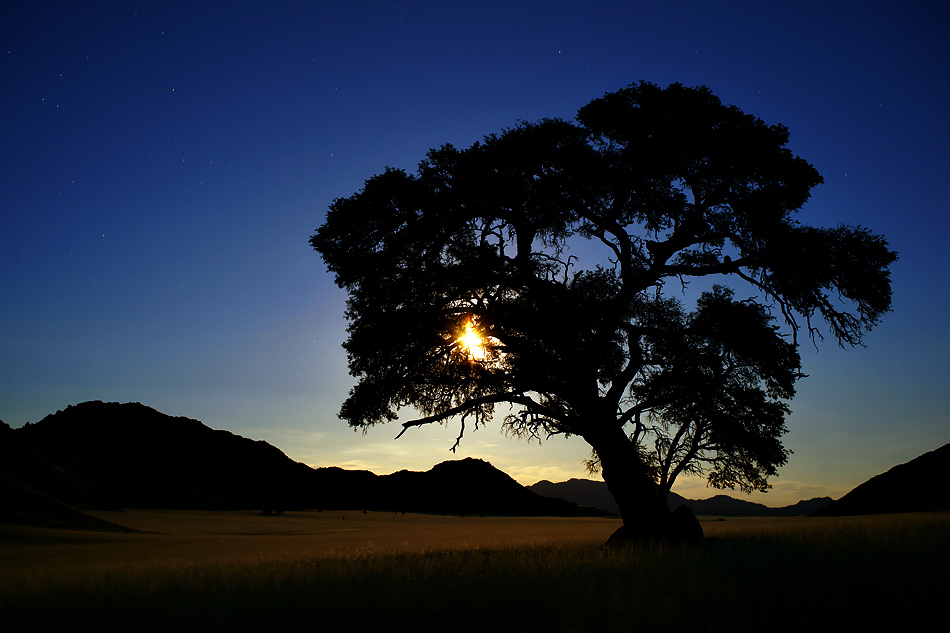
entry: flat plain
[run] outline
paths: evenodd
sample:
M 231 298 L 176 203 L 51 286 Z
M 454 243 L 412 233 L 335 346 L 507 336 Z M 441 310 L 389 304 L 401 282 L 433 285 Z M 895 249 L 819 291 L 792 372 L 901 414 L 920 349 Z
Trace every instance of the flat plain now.
M 6 574 L 34 574 L 40 569 L 60 570 L 129 564 L 157 564 L 184 560 L 194 564 L 276 557 L 317 557 L 507 546 L 565 543 L 603 543 L 620 524 L 619 519 L 597 518 L 454 516 L 347 511 L 293 512 L 264 517 L 260 513 L 171 510 L 130 510 L 118 512 L 91 512 L 95 516 L 144 533 L 85 532 L 0 525 L 0 569 Z
M 82 532 L 0 525 L 0 617 L 4 623 L 48 629 L 92 621 L 101 630 L 146 630 L 255 630 L 276 625 L 309 629 L 474 630 L 522 631 L 667 630 L 884 630 L 928 627 L 944 617 L 950 559 L 950 513 L 808 518 L 703 520 L 706 540 L 692 544 L 647 544 L 620 550 L 604 549 L 605 538 L 619 525 L 619 519 L 465 516 L 347 512 L 293 512 L 267 517 L 252 513 L 139 510 L 95 513 L 98 517 L 141 531 L 137 533 Z

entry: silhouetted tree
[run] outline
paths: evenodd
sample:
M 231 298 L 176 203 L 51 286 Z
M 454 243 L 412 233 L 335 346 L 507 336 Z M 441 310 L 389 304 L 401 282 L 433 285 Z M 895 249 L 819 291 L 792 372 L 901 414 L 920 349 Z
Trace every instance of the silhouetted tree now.
M 402 423 L 403 429 L 460 417 L 459 443 L 467 423 L 486 424 L 499 404 L 511 405 L 503 424 L 511 436 L 533 438 L 578 434 L 592 446 L 591 469 L 600 469 L 622 512 L 624 536 L 653 538 L 685 531 L 674 526 L 665 500 L 678 474 L 705 475 L 712 487 L 762 491 L 789 455 L 781 441 L 796 381 L 801 378 L 798 334 L 803 331 L 816 345 L 828 331 L 842 346 L 861 345 L 863 336 L 891 306 L 889 265 L 897 258 L 883 238 L 861 227 L 814 228 L 792 219 L 822 178 L 810 164 L 787 149 L 788 131 L 721 103 L 709 89 L 639 83 L 595 100 L 580 109 L 576 123 L 549 119 L 519 125 L 461 151 L 449 145 L 430 151 L 414 175 L 392 168 L 368 180 L 362 192 L 336 200 L 311 242 L 348 296 L 348 366 L 358 381 L 339 413 L 354 428 L 395 420 L 399 408 L 413 406 L 423 417 Z M 695 293 L 688 284 L 702 278 L 705 292 Z

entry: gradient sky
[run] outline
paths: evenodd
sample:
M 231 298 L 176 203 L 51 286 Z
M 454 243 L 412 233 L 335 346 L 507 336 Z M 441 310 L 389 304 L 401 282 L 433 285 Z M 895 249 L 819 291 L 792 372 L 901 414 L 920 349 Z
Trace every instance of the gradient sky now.
M 308 242 L 334 197 L 349 196 L 387 165 L 412 170 L 428 149 L 448 142 L 463 148 L 520 120 L 572 116 L 590 100 L 639 80 L 709 86 L 724 102 L 791 130 L 790 148 L 816 166 L 825 179 L 799 217 L 811 225 L 862 224 L 884 235 L 901 257 L 893 268 L 894 310 L 867 338 L 866 349 L 841 350 L 832 342 L 802 349 L 806 379 L 800 383 L 785 443 L 794 453 L 769 492 L 750 499 L 777 506 L 820 495 L 840 496 L 867 478 L 950 441 L 950 218 L 948 211 L 950 80 L 950 8 L 939 2 L 470 2 L 160 2 L 4 2 L 0 11 L 0 417 L 14 428 L 84 400 L 133 401 L 276 445 L 296 461 L 376 471 L 425 470 L 444 459 L 484 457 L 523 483 L 586 476 L 587 446 L 577 439 L 528 444 L 504 437 L 494 425 L 468 434 L 454 457 L 450 452 L 457 425 L 418 428 L 394 442 L 398 425 L 378 426 L 361 436 L 335 417 L 352 383 L 343 350 L 345 298 Z M 682 480 L 674 490 L 694 499 L 713 495 L 701 480 Z

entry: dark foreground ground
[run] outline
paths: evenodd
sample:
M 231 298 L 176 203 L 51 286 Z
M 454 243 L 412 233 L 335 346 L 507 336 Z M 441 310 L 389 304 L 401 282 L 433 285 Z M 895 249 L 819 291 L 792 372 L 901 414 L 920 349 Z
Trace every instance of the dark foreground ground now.
M 142 533 L 88 532 L 0 525 L 0 615 L 5 626 L 53 629 L 181 631 L 306 630 L 485 631 L 681 631 L 918 630 L 942 625 L 950 559 L 950 512 L 853 517 L 746 519 L 702 522 L 708 539 L 699 544 L 641 546 L 619 551 L 604 550 L 602 543 L 618 524 L 617 520 L 589 518 L 520 518 L 309 512 L 267 518 L 256 514 L 169 511 L 99 512 L 97 516 Z

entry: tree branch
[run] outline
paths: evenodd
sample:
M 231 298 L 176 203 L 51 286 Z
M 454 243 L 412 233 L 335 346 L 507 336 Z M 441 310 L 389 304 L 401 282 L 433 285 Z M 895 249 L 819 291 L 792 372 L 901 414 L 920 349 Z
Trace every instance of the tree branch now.
M 736 260 L 731 260 L 727 255 L 722 262 L 718 264 L 702 266 L 678 265 L 663 265 L 659 272 L 664 276 L 688 276 L 697 277 L 715 274 L 741 274 L 740 267 L 748 265 L 752 262 L 747 258 L 740 258 Z
M 667 484 L 670 479 L 669 477 L 674 456 L 679 451 L 679 444 L 691 423 L 687 421 L 681 424 L 674 436 L 671 440 L 667 449 L 667 453 L 665 457 L 661 457 L 660 485 L 663 486 Z
M 409 428 L 421 426 L 428 424 L 441 422 L 463 413 L 463 429 L 464 427 L 464 417 L 469 414 L 472 410 L 487 404 L 494 404 L 504 402 L 508 402 L 536 409 L 544 410 L 538 403 L 523 394 L 517 393 L 504 393 L 500 394 L 493 394 L 472 399 L 460 405 L 446 410 L 440 413 L 402 423 L 402 429 L 395 439 L 399 439 Z M 458 442 L 461 438 L 461 434 L 452 449 L 458 446 Z
M 696 422 L 696 427 L 691 438 L 689 450 L 673 469 L 672 471 L 667 474 L 667 493 L 676 479 L 676 478 L 695 460 L 702 450 L 701 440 L 706 431 L 705 425 L 700 422 Z
M 643 366 L 643 352 L 638 338 L 639 330 L 632 325 L 625 323 L 619 327 L 627 334 L 628 363 L 620 373 L 612 382 L 605 396 L 608 401 L 619 403 L 627 386 L 631 383 Z

